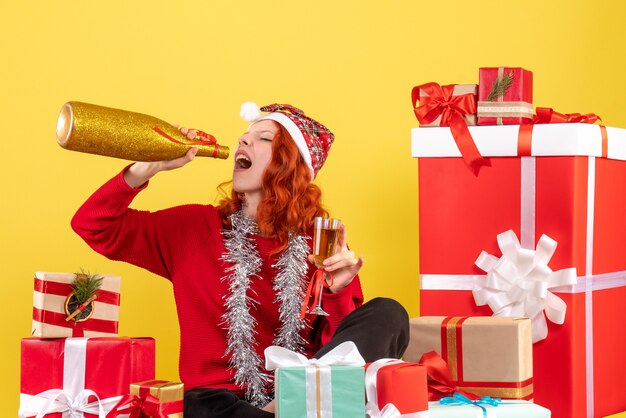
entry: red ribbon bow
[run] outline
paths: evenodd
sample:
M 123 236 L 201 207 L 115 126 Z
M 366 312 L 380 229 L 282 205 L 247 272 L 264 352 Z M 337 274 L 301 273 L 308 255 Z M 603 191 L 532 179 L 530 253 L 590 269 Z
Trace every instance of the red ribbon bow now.
M 444 397 L 451 396 L 456 392 L 464 395 L 473 400 L 479 399 L 479 396 L 462 390 L 457 386 L 452 378 L 448 365 L 444 359 L 435 351 L 431 351 L 422 355 L 418 364 L 426 367 L 428 378 L 428 391 L 429 401 L 436 401 Z
M 518 156 L 528 156 L 532 155 L 532 132 L 534 124 L 574 123 L 582 123 L 593 124 L 597 121 L 602 121 L 601 117 L 593 113 L 584 114 L 576 113 L 563 114 L 555 111 L 551 108 L 545 108 L 537 107 L 536 114 L 530 124 L 526 124 L 520 125 L 518 135 Z M 602 156 L 606 158 L 608 151 L 608 135 L 605 125 L 600 125 L 602 141 Z
M 592 124 L 599 120 L 599 121 L 603 120 L 599 116 L 593 113 L 584 114 L 576 113 L 563 114 L 555 111 L 551 108 L 544 108 L 538 107 L 536 110 L 536 114 L 531 123 L 537 124 L 556 123 L 585 123 Z
M 140 396 L 128 394 L 123 397 L 118 403 L 112 412 L 107 418 L 112 418 L 122 414 L 130 414 L 130 418 L 168 418 L 168 414 L 179 413 L 183 411 L 183 400 L 161 403 L 159 399 L 148 393 Z
M 322 268 L 318 268 L 310 281 L 305 294 L 305 299 L 301 308 L 300 319 L 304 318 L 306 314 L 311 313 L 311 311 L 319 302 L 323 288 L 329 288 L 334 284 L 334 279 L 331 273 L 327 272 Z M 329 275 L 331 281 L 329 283 L 325 280 L 324 275 L 325 273 Z
M 483 165 L 489 166 L 488 160 L 482 157 L 475 144 L 463 116 L 476 113 L 476 97 L 471 93 L 453 96 L 454 85 L 441 86 L 437 83 L 432 82 L 414 87 L 412 91 L 412 99 L 415 115 L 420 123 L 427 124 L 432 122 L 441 116 L 440 126 L 449 126 L 453 137 L 466 163 L 476 176 Z M 424 91 L 428 95 L 420 97 L 420 90 Z M 418 100 L 421 105 L 416 107 Z

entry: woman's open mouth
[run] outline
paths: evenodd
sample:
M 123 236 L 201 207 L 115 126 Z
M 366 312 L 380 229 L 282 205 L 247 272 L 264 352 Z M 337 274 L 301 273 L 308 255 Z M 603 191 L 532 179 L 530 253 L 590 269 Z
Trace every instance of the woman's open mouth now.
M 248 156 L 242 153 L 240 153 L 235 156 L 235 169 L 245 170 L 251 167 L 252 163 L 252 162 Z

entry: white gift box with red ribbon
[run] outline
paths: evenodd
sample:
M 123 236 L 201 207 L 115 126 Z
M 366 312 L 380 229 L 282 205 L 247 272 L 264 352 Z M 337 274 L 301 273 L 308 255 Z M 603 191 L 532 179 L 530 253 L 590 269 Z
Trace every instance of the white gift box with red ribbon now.
M 626 129 L 581 123 L 565 123 L 561 124 L 538 124 L 532 126 L 532 143 L 530 155 L 535 156 L 579 156 L 604 157 L 612 159 L 626 160 Z M 520 148 L 519 137 L 520 125 L 505 125 L 501 126 L 470 126 L 469 130 L 478 149 L 483 157 L 515 157 L 520 156 Z M 417 158 L 434 157 L 462 157 L 449 128 L 412 128 L 412 156 Z M 603 135 L 602 129 L 606 129 L 606 135 Z M 603 140 L 605 148 L 603 152 Z

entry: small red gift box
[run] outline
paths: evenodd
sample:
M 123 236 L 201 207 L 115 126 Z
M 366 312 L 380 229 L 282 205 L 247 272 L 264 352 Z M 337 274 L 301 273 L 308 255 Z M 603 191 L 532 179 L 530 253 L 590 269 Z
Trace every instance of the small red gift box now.
M 479 73 L 478 104 L 477 112 L 478 118 L 477 125 L 506 125 L 527 123 L 533 119 L 532 78 L 532 72 L 521 68 L 498 67 L 496 68 L 480 68 Z
M 87 305 L 86 309 L 90 314 L 83 319 L 67 319 L 70 314 L 68 307 L 73 290 L 72 284 L 77 274 L 67 273 L 36 272 L 34 280 L 33 309 L 32 336 L 44 338 L 86 337 L 117 337 L 118 328 L 120 297 L 120 277 L 112 275 L 100 275 L 103 279 L 100 289 L 96 293 L 94 301 Z
M 497 237 L 510 229 L 521 239 L 520 258 L 537 257 L 535 250 L 543 233 L 559 244 L 554 252 L 541 255 L 550 260 L 537 271 L 548 278 L 562 270 L 576 268 L 577 284 L 554 288 L 550 281 L 546 282 L 545 294 L 563 308 L 564 324 L 547 322 L 547 338 L 534 344 L 534 401 L 552 410 L 554 418 L 577 418 L 609 415 L 626 409 L 622 374 L 626 368 L 626 333 L 619 332 L 621 319 L 626 317 L 626 246 L 622 245 L 626 232 L 626 146 L 626 130 L 581 123 L 536 124 L 535 125 L 479 126 L 469 128 L 481 154 L 490 158 L 491 166 L 483 168 L 479 176 L 469 174 L 448 128 L 413 129 L 413 155 L 419 159 L 420 306 L 422 315 L 465 316 L 492 315 L 490 307 L 476 305 L 474 291 L 485 287 L 487 276 L 475 263 L 482 251 L 498 257 L 502 254 Z
M 116 409 L 117 415 L 137 417 L 183 418 L 184 406 L 184 384 L 177 382 L 173 382 L 161 380 L 149 380 L 144 382 L 133 383 L 130 387 L 130 394 L 124 397 L 117 405 Z
M 53 339 L 25 338 L 21 344 L 21 361 L 20 416 L 27 417 L 35 416 L 43 411 L 47 418 L 61 418 L 64 413 L 84 413 L 85 418 L 96 418 L 101 410 L 107 415 L 128 392 L 131 383 L 155 378 L 155 343 L 153 338 L 79 338 Z
M 411 418 L 427 417 L 428 403 L 428 397 L 426 367 L 413 363 L 390 359 L 382 359 L 366 365 L 365 378 L 367 401 L 367 409 L 369 416 L 393 416 L 392 411 Z

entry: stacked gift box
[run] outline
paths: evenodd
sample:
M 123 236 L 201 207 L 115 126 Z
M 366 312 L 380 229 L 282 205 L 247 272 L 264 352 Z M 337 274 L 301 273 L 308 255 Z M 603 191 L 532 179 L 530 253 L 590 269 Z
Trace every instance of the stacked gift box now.
M 412 319 L 410 342 L 403 360 L 393 359 L 382 359 L 366 364 L 353 342 L 344 342 L 319 359 L 308 359 L 304 356 L 281 347 L 270 347 L 265 351 L 266 369 L 275 371 L 276 416 L 294 418 L 337 416 L 345 418 L 398 418 L 475 417 L 479 416 L 498 417 L 550 418 L 549 410 L 532 402 L 533 397 L 532 342 L 531 320 L 527 318 L 475 317 L 422 317 Z
M 563 114 L 548 108 L 538 108 L 532 113 L 532 73 L 520 68 L 499 67 L 479 70 L 478 96 L 471 94 L 472 85 L 462 89 L 430 83 L 415 88 L 412 94 L 414 109 L 421 126 L 412 130 L 412 155 L 419 160 L 419 194 L 421 313 L 426 316 L 482 316 L 529 317 L 532 324 L 533 356 L 533 401 L 550 409 L 554 418 L 603 417 L 626 409 L 625 385 L 621 383 L 626 361 L 620 353 L 626 350 L 626 335 L 618 331 L 620 318 L 626 315 L 626 248 L 620 241 L 626 234 L 626 202 L 622 192 L 626 184 L 626 130 L 598 125 L 599 117 L 593 114 Z M 476 114 L 476 127 L 469 114 Z
M 32 337 L 23 339 L 21 345 L 20 417 L 43 416 L 47 417 L 76 416 L 94 417 L 115 416 L 152 416 L 181 418 L 183 413 L 183 385 L 179 383 L 154 380 L 155 370 L 155 341 L 151 338 L 132 338 L 118 337 L 118 326 L 120 299 L 120 277 L 110 275 L 93 275 L 82 273 L 42 273 L 35 273 L 34 285 Z

